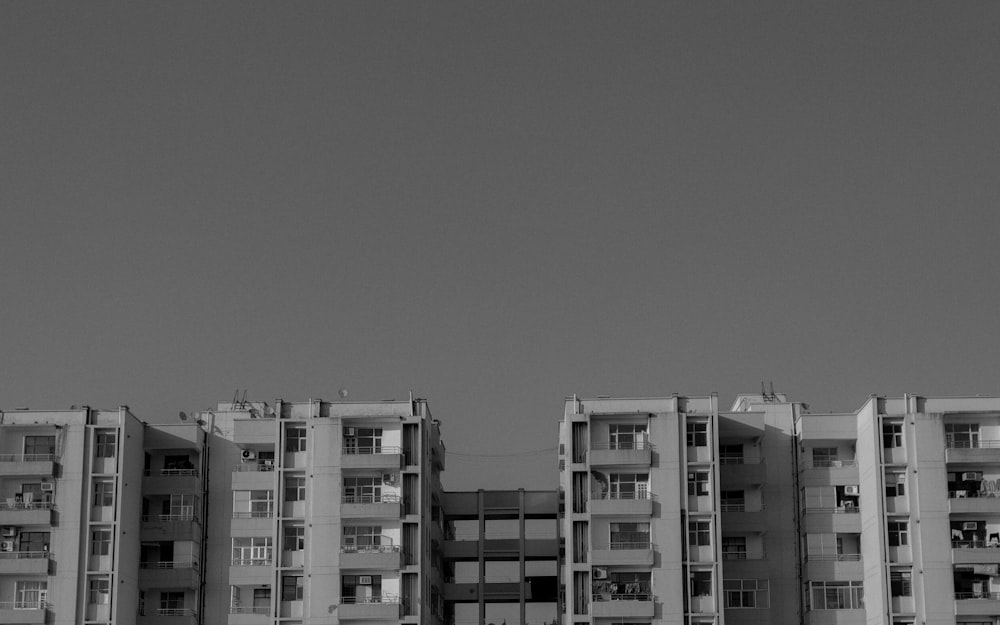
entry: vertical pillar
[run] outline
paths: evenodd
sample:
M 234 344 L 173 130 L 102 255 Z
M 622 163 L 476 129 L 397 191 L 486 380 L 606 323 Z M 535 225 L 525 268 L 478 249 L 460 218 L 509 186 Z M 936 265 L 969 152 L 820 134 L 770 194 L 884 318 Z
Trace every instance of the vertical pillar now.
M 520 625 L 525 625 L 526 621 L 526 572 L 525 555 L 526 549 L 525 518 L 525 490 L 522 488 L 518 490 L 518 526 L 519 543 L 518 547 L 520 584 L 519 591 L 519 603 Z
M 479 522 L 478 541 L 478 556 L 479 570 L 478 591 L 479 613 L 479 625 L 486 625 L 485 580 L 486 567 L 485 552 L 485 542 L 486 538 L 485 533 L 486 528 L 485 507 L 485 492 L 481 488 L 478 492 L 478 518 Z

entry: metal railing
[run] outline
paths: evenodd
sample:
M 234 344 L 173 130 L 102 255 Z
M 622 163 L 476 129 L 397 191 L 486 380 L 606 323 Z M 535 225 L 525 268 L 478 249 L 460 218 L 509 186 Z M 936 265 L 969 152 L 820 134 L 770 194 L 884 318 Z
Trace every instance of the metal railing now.
M 33 510 L 54 509 L 55 507 L 54 503 L 50 501 L 32 501 L 28 502 L 12 500 L 11 498 L 7 498 L 6 500 L 0 501 L 0 510 Z
M 232 518 L 236 519 L 259 518 L 272 518 L 274 515 L 274 509 L 268 510 L 242 511 L 234 511 Z
M 843 460 L 835 459 L 818 460 L 808 459 L 803 462 L 804 468 L 809 469 L 832 468 L 840 468 L 853 467 L 857 464 L 855 459 L 847 459 Z
M 367 597 L 351 597 L 345 596 L 341 598 L 341 604 L 353 604 L 357 605 L 368 604 L 400 604 L 400 598 L 398 595 L 384 594 Z
M 50 552 L 48 551 L 13 551 L 11 552 L 0 552 L 0 560 L 5 560 L 12 559 L 16 560 L 25 559 L 46 559 L 51 557 Z
M 401 447 L 397 446 L 343 446 L 342 453 L 346 455 L 398 455 L 402 453 Z
M 653 495 L 647 491 L 635 491 L 631 492 L 611 492 L 603 493 L 599 496 L 592 498 L 598 500 L 648 500 L 653 499 Z
M 721 454 L 719 457 L 720 464 L 725 465 L 757 465 L 766 463 L 764 457 L 759 457 L 753 458 L 740 455 L 733 455 Z
M 142 516 L 142 522 L 189 522 L 197 520 L 194 514 L 172 514 L 146 515 Z
M 1000 542 L 995 541 L 969 540 L 952 540 L 952 548 L 962 548 L 981 549 L 986 548 L 993 549 L 1000 548 Z
M 198 565 L 197 561 L 154 561 L 152 562 L 140 562 L 140 568 L 143 569 L 198 569 Z
M 0 462 L 18 463 L 25 462 L 38 462 L 55 461 L 56 457 L 55 454 L 0 454 Z
M 41 610 L 51 607 L 47 601 L 31 601 L 27 602 L 23 601 L 0 601 L 0 610 Z
M 230 606 L 229 614 L 252 614 L 269 615 L 271 610 L 269 606 Z
M 975 599 L 988 600 L 1000 600 L 1000 592 L 955 592 L 955 600 Z
M 730 551 L 722 551 L 722 560 L 761 560 L 765 559 L 765 552 L 762 550 L 752 550 Z
M 161 469 L 157 470 L 153 469 L 145 470 L 144 473 L 145 476 L 162 476 L 166 477 L 183 476 L 198 476 L 199 474 L 198 469 L 194 468 L 176 469 Z
M 273 558 L 233 558 L 231 564 L 234 566 L 269 566 L 273 563 Z
M 386 553 L 393 553 L 400 552 L 400 545 L 341 545 L 340 549 L 342 553 L 359 553 L 363 554 Z
M 610 595 L 606 594 L 592 594 L 592 602 L 620 601 L 652 601 L 653 595 L 647 591 L 648 592 L 628 593 L 610 593 Z
M 391 503 L 401 503 L 401 498 L 397 494 L 372 494 L 370 495 L 344 495 L 342 499 L 342 503 L 349 504 Z
M 275 469 L 273 462 L 269 464 L 268 463 L 254 462 L 248 462 L 234 465 L 233 472 L 273 472 Z
M 848 514 L 858 513 L 860 509 L 858 506 L 846 506 L 842 507 L 809 507 L 805 508 L 805 513 L 809 514 L 816 513 Z
M 1000 439 L 972 440 L 963 440 L 959 441 L 946 437 L 946 448 L 953 449 L 969 449 L 992 448 L 996 448 L 1000 447 Z
M 189 616 L 193 617 L 197 616 L 197 611 L 191 608 L 160 608 L 155 610 L 155 615 L 160 616 Z
M 648 441 L 641 440 L 632 442 L 594 442 L 590 445 L 592 450 L 619 450 L 623 451 L 644 450 L 648 450 L 652 449 L 652 444 Z
M 613 551 L 616 550 L 649 550 L 653 549 L 653 544 L 648 540 L 646 541 L 615 541 L 611 542 L 608 548 Z
M 847 553 L 845 554 L 810 554 L 806 556 L 807 561 L 860 561 L 863 555 L 859 553 Z

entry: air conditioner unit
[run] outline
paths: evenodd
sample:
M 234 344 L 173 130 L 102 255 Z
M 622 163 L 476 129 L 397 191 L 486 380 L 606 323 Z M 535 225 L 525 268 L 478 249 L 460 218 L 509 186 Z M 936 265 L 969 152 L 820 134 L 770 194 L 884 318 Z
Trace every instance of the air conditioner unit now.
M 974 521 L 969 522 L 963 522 L 962 527 L 963 531 L 967 530 L 974 531 L 978 529 L 978 522 Z
M 368 575 L 358 576 L 358 585 L 372 585 L 372 576 Z
M 18 532 L 18 528 L 13 526 L 5 526 L 2 530 L 2 534 L 0 534 L 4 537 L 13 537 L 17 536 Z
M 252 450 L 246 449 L 241 452 L 241 456 L 244 461 L 256 459 L 256 452 Z
M 395 484 L 396 480 L 396 475 L 393 473 L 386 473 L 382 475 L 382 479 L 383 483 L 391 485 Z
M 0 551 L 7 552 L 14 552 L 14 541 L 2 541 L 0 544 Z
M 274 464 L 274 459 L 266 459 L 262 461 L 262 464 L 266 466 L 273 466 Z
M 347 436 L 356 436 L 356 428 L 352 427 L 345 427 L 344 430 L 344 435 Z
M 855 485 L 844 486 L 844 494 L 847 495 L 855 496 L 859 495 L 859 486 Z
M 977 481 L 981 480 L 981 473 L 977 472 L 966 472 L 961 474 L 961 481 Z
M 608 569 L 601 567 L 595 567 L 593 570 L 593 575 L 594 579 L 608 579 Z
M 40 490 L 44 492 L 44 491 L 48 491 L 50 492 L 54 490 L 54 484 L 50 482 L 42 482 L 40 485 Z

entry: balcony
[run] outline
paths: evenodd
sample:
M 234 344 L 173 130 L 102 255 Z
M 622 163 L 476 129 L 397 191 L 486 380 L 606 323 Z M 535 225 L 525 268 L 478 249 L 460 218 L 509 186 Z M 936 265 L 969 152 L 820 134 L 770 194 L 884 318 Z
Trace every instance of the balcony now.
M 16 551 L 14 552 L 0 552 L 0 574 L 20 574 L 24 575 L 37 574 L 45 575 L 49 574 L 50 564 L 50 551 Z
M 351 446 L 342 449 L 341 464 L 343 469 L 383 469 L 400 470 L 403 458 L 401 448 L 392 446 L 363 447 Z
M 343 597 L 338 611 L 339 620 L 373 620 L 394 621 L 400 619 L 401 605 L 398 597 L 387 595 L 366 598 Z
M 184 608 L 156 609 L 151 609 L 147 607 L 144 614 L 138 617 L 137 621 L 138 625 L 196 625 L 198 621 L 198 617 L 197 613 L 194 609 Z
M 0 504 L 0 525 L 22 526 L 37 525 L 47 526 L 52 525 L 55 505 L 51 502 L 40 501 L 27 503 L 16 501 L 12 498 L 8 498 Z
M 958 564 L 992 564 L 1000 562 L 1000 544 L 976 540 L 952 540 L 953 563 Z
M 860 579 L 863 575 L 863 566 L 861 553 L 852 554 L 811 554 L 807 555 L 806 571 L 807 577 L 818 579 Z
M 652 618 L 654 614 L 654 603 L 650 594 L 631 595 L 627 594 L 613 594 L 608 601 L 604 595 L 594 595 L 591 607 L 592 616 L 596 618 Z
M 402 509 L 400 496 L 393 494 L 381 494 L 379 495 L 345 495 L 342 499 L 341 516 L 346 517 L 380 519 L 400 519 Z
M 594 565 L 608 566 L 617 565 L 652 566 L 654 562 L 654 546 L 648 542 L 614 542 L 607 546 L 601 547 L 595 546 L 591 552 L 591 560 Z
M 763 513 L 765 509 L 764 504 L 755 504 L 751 510 L 745 503 L 721 503 L 720 508 L 723 526 L 728 531 L 740 533 L 759 533 L 767 529 L 767 519 Z
M 157 562 L 141 562 L 138 581 L 141 590 L 167 588 L 197 588 L 200 583 L 200 576 L 197 562 L 189 561 L 161 561 Z
M 51 607 L 47 602 L 30 602 L 2 601 L 0 604 L 0 623 L 37 624 L 45 624 L 47 609 Z
M 993 514 L 1000 513 L 1000 498 L 994 497 L 968 497 L 958 495 L 966 491 L 953 491 L 949 493 L 949 511 L 952 513 L 970 513 Z M 952 499 L 951 494 L 957 495 Z
M 866 621 L 866 613 L 864 609 L 830 609 L 828 610 L 814 610 L 807 612 L 805 621 L 806 625 L 865 625 Z
M 966 463 L 993 463 L 1000 462 L 1000 440 L 980 440 L 966 441 L 946 440 L 945 459 L 947 463 L 961 464 Z
M 847 459 L 845 460 L 808 460 L 801 465 L 801 478 L 802 486 L 853 485 L 858 483 L 858 470 L 855 459 Z
M 268 490 L 273 491 L 275 487 L 275 473 L 273 464 L 243 463 L 235 466 L 234 465 L 231 484 L 231 489 L 235 491 L 260 490 Z
M 627 443 L 623 442 L 611 443 L 594 443 L 590 450 L 590 466 L 619 466 L 623 465 L 649 467 L 651 463 L 651 446 L 646 440 Z
M 629 493 L 608 493 L 602 498 L 591 499 L 588 504 L 592 515 L 633 515 L 650 516 L 652 512 L 652 495 L 647 492 L 633 492 Z
M 980 592 L 955 592 L 955 614 L 960 615 L 990 616 L 1000 613 L 1000 593 Z
M 341 545 L 340 567 L 344 569 L 398 569 L 402 566 L 400 546 L 396 545 Z
M 15 476 L 54 476 L 57 459 L 54 454 L 0 454 L 0 477 Z
M 261 558 L 245 559 L 237 558 L 232 560 L 229 572 L 230 584 L 234 586 L 267 586 L 272 580 L 273 572 L 272 568 L 273 560 L 269 558 Z
M 756 485 L 763 484 L 766 479 L 766 466 L 763 458 L 751 459 L 742 457 L 724 456 L 720 458 L 720 480 L 723 488 L 740 485 Z
M 271 617 L 271 610 L 270 606 L 231 606 L 229 614 L 228 625 L 255 625 L 269 623 L 273 620 Z
M 161 469 L 159 470 L 147 470 L 144 475 L 142 486 L 143 494 L 196 493 L 200 488 L 200 481 L 198 469 Z
M 194 515 L 168 515 L 148 515 L 142 517 L 141 540 L 151 542 L 185 540 L 200 541 L 201 537 L 200 525 Z
M 805 515 L 804 532 L 809 533 L 860 533 L 861 529 L 859 507 L 819 507 L 804 509 Z

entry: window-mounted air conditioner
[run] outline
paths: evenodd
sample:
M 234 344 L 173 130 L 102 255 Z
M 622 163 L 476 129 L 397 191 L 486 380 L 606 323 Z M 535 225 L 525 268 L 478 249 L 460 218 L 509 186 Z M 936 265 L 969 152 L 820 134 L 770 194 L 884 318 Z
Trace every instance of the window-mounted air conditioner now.
M 352 427 L 345 427 L 344 430 L 344 435 L 347 436 L 356 436 L 356 428 Z
M 974 521 L 969 522 L 963 522 L 962 527 L 963 531 L 965 530 L 969 530 L 973 531 L 978 529 L 978 522 Z
M 5 526 L 2 530 L 2 534 L 0 534 L 4 537 L 13 537 L 17 536 L 18 532 L 18 528 L 13 526 Z
M 14 552 L 14 541 L 8 541 L 10 540 L 0 542 L 0 551 L 7 552 Z
M 391 485 L 395 484 L 396 480 L 396 475 L 393 473 L 386 473 L 382 475 L 382 479 L 383 483 Z
M 859 495 L 859 486 L 855 485 L 844 486 L 844 494 L 854 496 Z
M 372 585 L 372 576 L 368 575 L 358 576 L 358 585 Z
M 964 472 L 961 476 L 961 481 L 977 481 L 981 480 L 981 473 L 977 472 Z
M 608 572 L 607 568 L 599 567 L 595 567 L 593 570 L 593 575 L 594 579 L 608 579 Z
M 274 459 L 266 459 L 261 462 L 265 466 L 273 466 L 274 464 Z
M 44 482 L 40 484 L 40 490 L 42 491 L 46 491 L 50 492 L 54 490 L 54 484 L 50 482 Z
M 252 460 L 256 459 L 256 453 L 254 450 L 246 449 L 241 452 L 241 456 L 244 461 Z

